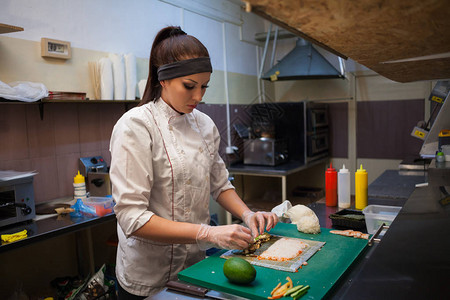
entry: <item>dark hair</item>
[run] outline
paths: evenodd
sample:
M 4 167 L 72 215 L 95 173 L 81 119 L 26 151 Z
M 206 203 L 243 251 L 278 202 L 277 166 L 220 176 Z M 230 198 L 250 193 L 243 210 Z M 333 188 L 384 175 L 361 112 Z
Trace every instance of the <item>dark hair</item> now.
M 188 59 L 202 57 L 209 57 L 209 54 L 205 46 L 196 38 L 190 35 L 187 35 L 179 26 L 169 26 L 160 30 L 156 36 L 152 46 L 149 62 L 149 73 L 147 82 L 143 97 L 139 105 L 142 105 L 159 98 L 161 94 L 161 87 L 157 73 L 159 67 L 166 64 Z

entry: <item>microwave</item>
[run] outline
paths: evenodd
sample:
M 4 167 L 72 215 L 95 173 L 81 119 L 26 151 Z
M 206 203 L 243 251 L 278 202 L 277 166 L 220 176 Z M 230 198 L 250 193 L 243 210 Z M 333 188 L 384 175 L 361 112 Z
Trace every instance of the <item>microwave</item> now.
M 3 181 L 0 181 L 0 227 L 30 220 L 36 217 L 33 183 L 33 176 L 29 177 Z

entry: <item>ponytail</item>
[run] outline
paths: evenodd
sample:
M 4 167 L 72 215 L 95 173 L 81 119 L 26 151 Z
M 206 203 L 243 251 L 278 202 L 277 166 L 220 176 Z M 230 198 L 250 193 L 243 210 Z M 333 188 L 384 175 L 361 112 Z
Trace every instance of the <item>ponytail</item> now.
M 191 58 L 204 57 L 209 57 L 209 54 L 206 48 L 199 40 L 192 36 L 188 35 L 178 26 L 169 26 L 160 30 L 155 37 L 150 54 L 149 65 L 149 73 L 145 91 L 139 106 L 146 104 L 159 98 L 161 94 L 161 87 L 157 73 L 159 67 L 163 65 Z

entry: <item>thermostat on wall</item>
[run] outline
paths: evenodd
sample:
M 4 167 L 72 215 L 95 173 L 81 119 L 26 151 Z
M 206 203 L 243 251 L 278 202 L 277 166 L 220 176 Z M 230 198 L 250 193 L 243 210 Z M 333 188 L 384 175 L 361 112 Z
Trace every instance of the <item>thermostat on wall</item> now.
M 71 46 L 70 42 L 45 38 L 41 38 L 41 56 L 43 57 L 47 57 L 63 59 L 70 59 L 71 57 Z

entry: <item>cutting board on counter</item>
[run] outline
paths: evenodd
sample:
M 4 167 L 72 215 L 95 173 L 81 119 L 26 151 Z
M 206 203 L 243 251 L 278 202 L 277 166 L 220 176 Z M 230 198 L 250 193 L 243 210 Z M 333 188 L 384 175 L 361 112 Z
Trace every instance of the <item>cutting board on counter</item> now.
M 223 265 L 226 259 L 219 257 L 227 251 L 221 251 L 182 271 L 178 275 L 179 279 L 193 284 L 208 288 L 233 294 L 251 299 L 267 299 L 274 287 L 280 282 L 285 284 L 287 275 L 293 280 L 294 285 L 310 285 L 310 289 L 303 299 L 322 299 L 367 246 L 367 240 L 331 234 L 329 229 L 321 228 L 322 233 L 315 235 L 302 233 L 297 230 L 296 225 L 283 223 L 279 223 L 269 233 L 280 236 L 291 237 L 314 241 L 325 242 L 324 246 L 308 260 L 308 264 L 299 269 L 295 273 L 272 269 L 259 266 L 254 266 L 257 272 L 255 281 L 248 285 L 239 285 L 229 282 L 223 273 Z

